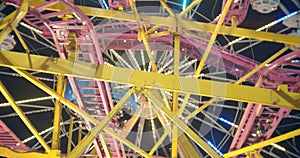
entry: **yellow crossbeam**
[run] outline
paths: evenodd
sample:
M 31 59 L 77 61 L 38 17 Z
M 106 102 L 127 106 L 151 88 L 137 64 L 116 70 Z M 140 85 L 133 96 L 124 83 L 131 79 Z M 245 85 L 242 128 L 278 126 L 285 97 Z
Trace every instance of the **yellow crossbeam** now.
M 219 34 L 248 38 L 273 42 L 289 44 L 291 45 L 300 44 L 300 37 L 273 33 L 267 32 L 259 32 L 254 30 L 242 28 L 227 26 L 220 26 Z M 108 10 L 97 8 L 82 6 L 76 6 L 80 9 L 87 15 L 92 16 L 103 18 L 114 19 L 135 22 L 136 20 L 134 14 L 128 13 L 112 10 Z M 216 24 L 213 24 L 201 22 L 197 22 L 184 19 L 181 19 L 178 27 L 183 29 L 189 30 L 193 30 L 202 32 L 204 30 L 211 33 L 215 30 Z M 163 17 L 153 16 L 141 15 L 140 17 L 142 21 L 146 23 L 174 28 L 177 24 L 175 18 L 171 17 Z M 66 7 L 61 4 L 58 4 L 44 9 L 49 10 L 56 11 L 66 9 Z M 30 7 L 38 6 L 46 2 L 42 0 L 35 0 L 28 3 Z
M 100 123 L 97 123 L 95 127 L 82 139 L 81 143 L 76 146 L 69 155 L 67 156 L 71 158 L 75 157 L 79 157 L 91 143 L 99 134 L 111 119 L 115 118 L 114 117 L 120 110 L 127 101 L 131 96 L 134 91 L 134 89 L 130 89 L 123 97 L 114 107 L 108 114 L 105 118 L 102 119 Z
M 74 118 L 75 117 L 71 116 L 70 121 L 68 135 L 67 151 L 67 153 L 68 155 L 71 151 L 72 146 L 72 142 L 73 138 L 72 140 L 73 134 L 73 126 Z
M 179 15 L 179 16 L 183 16 L 187 14 L 190 10 L 193 10 L 191 9 L 203 1 L 201 0 L 194 0 L 189 6 L 185 8 L 186 9 L 182 11 Z
M 256 67 L 239 79 L 233 83 L 237 85 L 245 81 L 246 79 L 254 74 L 262 68 L 266 66 L 265 65 L 271 62 L 278 57 L 288 50 L 288 47 L 285 47 L 283 48 L 266 60 Z M 186 116 L 185 120 L 187 121 L 191 118 L 198 114 L 199 112 L 203 110 L 207 107 L 212 103 L 218 100 L 217 98 L 212 98 L 212 99 L 208 101 L 204 104 L 202 105 L 197 109 L 191 113 L 187 116 Z M 186 97 L 185 98 L 186 100 Z
M 201 79 L 188 78 L 177 76 L 160 74 L 152 72 L 147 72 L 103 65 L 95 65 L 78 61 L 74 63 L 63 59 L 31 55 L 33 64 L 33 68 L 30 68 L 28 62 L 23 60 L 26 56 L 25 54 L 8 51 L 0 50 L 0 66 L 30 70 L 54 74 L 63 74 L 67 76 L 71 76 L 106 81 L 134 85 L 138 87 L 142 87 L 152 89 L 161 89 L 176 92 L 190 93 L 196 95 L 201 95 L 203 96 L 220 98 L 237 101 L 254 103 L 294 109 L 300 109 L 299 101 L 300 97 L 300 93 L 284 92 L 278 90 L 266 89 L 220 82 Z M 87 117 L 92 117 L 88 115 Z
M 3 41 L 10 33 L 18 24 L 26 14 L 28 9 L 28 0 L 23 0 L 19 3 L 21 4 L 19 8 L 16 11 L 12 12 L 12 16 L 9 15 L 8 17 L 4 19 L 4 22 L 9 22 L 9 23 L 4 25 L 5 27 L 1 30 L 0 35 L 0 43 L 4 42 Z M 0 24 L 0 27 L 2 27 L 2 24 Z
M 203 140 L 192 130 L 181 120 L 171 111 L 167 109 L 167 107 L 163 104 L 162 99 L 160 95 L 157 90 L 153 90 L 149 91 L 148 90 L 144 90 L 143 92 L 152 102 L 154 106 L 157 110 L 161 110 L 172 122 L 172 123 L 176 124 L 177 127 L 185 133 L 198 145 L 206 152 L 210 155 L 210 156 L 215 158 L 220 157 L 207 143 Z
M 161 4 L 167 11 L 170 15 L 171 16 L 175 16 L 175 15 L 171 9 L 166 3 L 165 0 L 159 0 Z
M 259 149 L 267 146 L 273 144 L 271 143 L 275 143 L 283 141 L 294 137 L 300 135 L 300 129 L 299 129 L 292 131 L 285 134 L 280 135 L 270 139 L 262 141 L 262 142 L 249 146 L 243 148 L 227 153 L 222 156 L 226 158 L 232 157 L 245 153 L 253 151 L 257 149 Z
M 18 68 L 11 68 L 15 71 L 21 75 L 26 79 L 35 85 L 48 94 L 52 96 L 56 99 L 58 100 L 69 108 L 95 125 L 101 124 L 101 122 L 90 115 L 68 100 L 57 93 L 49 87 L 44 83 L 37 79 L 29 73 L 25 71 L 17 69 Z M 105 127 L 104 126 L 103 131 L 109 134 L 113 137 L 120 141 L 122 143 L 135 151 L 141 155 L 148 158 L 148 157 L 152 157 L 150 155 L 140 148 L 115 132 L 107 127 Z
M 7 157 L 11 157 L 11 158 L 15 157 L 30 158 L 49 158 L 47 154 L 44 154 L 36 152 L 17 152 L 10 149 L 9 148 L 0 146 L 0 156 Z
M 197 68 L 195 75 L 195 76 L 197 79 L 202 70 L 207 59 L 212 47 L 215 42 L 216 38 L 219 33 L 219 31 L 224 21 L 230 6 L 233 0 L 227 0 L 227 1 L 223 10 L 222 11 L 221 16 L 217 23 L 216 27 L 215 27 L 208 44 L 203 55 L 202 56 L 201 60 Z
M 149 44 L 148 37 L 146 33 L 146 31 L 143 26 L 141 22 L 140 16 L 135 5 L 135 2 L 133 0 L 129 0 L 130 5 L 134 13 L 134 17 L 135 16 L 138 27 L 139 33 L 138 31 L 139 37 L 143 42 L 144 45 L 149 59 L 151 63 L 152 69 L 155 73 L 157 70 L 157 66 L 155 60 L 152 55 L 151 53 L 151 51 L 152 53 L 151 48 Z
M 0 90 L 3 95 L 7 100 L 10 104 L 14 110 L 18 115 L 30 131 L 36 138 L 44 148 L 47 153 L 48 153 L 50 152 L 50 148 L 47 144 L 45 140 L 40 136 L 38 131 L 37 131 L 33 125 L 27 117 L 23 112 L 21 108 L 15 103 L 15 101 L 9 92 L 5 87 L 1 81 L 0 82 Z
M 180 58 L 180 35 L 178 34 L 174 34 L 173 48 L 174 56 L 174 74 L 175 76 L 179 76 L 179 72 Z M 171 154 L 172 158 L 177 158 L 178 156 L 178 129 L 176 125 L 175 124 L 171 124 L 173 125 L 172 128 L 172 150 Z M 178 111 L 178 102 L 179 94 L 178 92 L 174 92 L 173 95 L 173 101 L 172 99 L 173 105 L 173 112 L 175 115 Z
M 52 134 L 52 144 L 51 148 L 55 150 L 59 149 L 59 143 L 60 129 L 60 125 L 62 109 L 61 103 L 57 100 L 55 100 L 55 108 L 54 113 L 53 126 L 54 126 Z M 57 93 L 63 95 L 64 90 L 63 86 L 64 84 L 63 77 L 62 75 L 58 75 L 57 78 L 57 87 L 56 89 Z
M 127 122 L 124 126 L 122 130 L 121 135 L 126 138 L 132 129 L 136 124 L 140 117 L 142 113 L 142 106 L 140 106 L 138 110 L 134 112 L 130 119 Z

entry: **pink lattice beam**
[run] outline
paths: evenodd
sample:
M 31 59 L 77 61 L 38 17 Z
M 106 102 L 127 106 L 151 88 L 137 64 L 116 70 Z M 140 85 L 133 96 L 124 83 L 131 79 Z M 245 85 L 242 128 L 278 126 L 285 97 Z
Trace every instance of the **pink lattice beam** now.
M 242 23 L 245 18 L 246 17 L 250 2 L 250 0 L 234 0 L 231 5 L 223 23 L 230 26 L 234 24 L 233 23 L 232 18 L 235 17 L 236 19 L 235 24 L 236 26 Z M 227 0 L 223 0 L 222 8 L 224 8 L 225 4 L 226 4 Z M 219 18 L 218 16 L 213 22 L 213 23 L 217 23 L 217 22 Z
M 252 104 L 248 104 L 240 123 L 237 131 L 231 145 L 230 150 L 238 149 L 244 146 L 263 141 L 270 138 L 276 128 L 284 117 L 288 116 L 291 111 L 291 109 L 284 108 L 280 108 L 273 111 L 274 112 L 267 111 L 263 105 Z M 292 59 L 300 57 L 300 51 L 296 51 L 288 54 L 280 58 L 274 62 L 263 72 L 256 85 L 258 87 L 262 86 L 267 77 L 268 74 L 276 69 L 283 64 L 291 61 Z M 295 87 L 289 89 L 295 92 L 300 92 L 300 86 L 297 82 L 289 84 Z M 276 85 L 283 84 L 279 80 Z
M 26 145 L 22 143 L 20 139 L 6 126 L 4 122 L 0 120 L 0 146 L 4 146 L 9 148 L 13 150 L 23 150 L 30 151 L 30 150 Z

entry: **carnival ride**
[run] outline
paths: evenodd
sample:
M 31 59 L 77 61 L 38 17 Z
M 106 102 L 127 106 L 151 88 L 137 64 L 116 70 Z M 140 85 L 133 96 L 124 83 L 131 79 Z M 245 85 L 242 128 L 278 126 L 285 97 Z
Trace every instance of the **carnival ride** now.
M 2 96 L 0 105 L 1 109 L 0 122 L 0 156 L 7 157 L 172 157 L 294 157 L 300 157 L 298 137 L 300 133 L 299 125 L 300 93 L 300 53 L 298 49 L 300 42 L 298 35 L 300 29 L 299 14 L 300 3 L 295 0 L 285 1 L 286 5 L 278 0 L 227 0 L 211 2 L 203 0 L 177 2 L 161 0 L 157 1 L 123 0 L 96 1 L 40 0 L 6 0 L 0 4 L 1 15 L 0 30 L 0 54 L 1 78 L 0 89 Z M 251 8 L 263 14 L 271 14 L 279 8 L 286 14 L 275 20 L 266 20 L 262 22 L 263 26 L 257 29 L 242 27 Z M 215 17 L 207 18 L 207 12 L 217 13 L 218 6 L 222 13 Z M 256 50 L 261 52 L 252 51 L 259 45 L 268 48 Z M 265 59 L 254 58 L 255 54 Z M 212 9 L 207 9 L 211 3 Z M 266 53 L 262 57 L 259 53 Z

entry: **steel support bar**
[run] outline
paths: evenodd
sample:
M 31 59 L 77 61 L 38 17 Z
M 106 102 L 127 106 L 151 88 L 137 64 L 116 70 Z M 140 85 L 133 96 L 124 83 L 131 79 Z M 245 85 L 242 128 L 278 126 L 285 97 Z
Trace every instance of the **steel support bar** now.
M 152 101 L 154 106 L 157 110 L 161 110 L 175 125 L 185 133 L 198 145 L 206 152 L 210 155 L 210 156 L 215 158 L 220 157 L 207 143 L 203 140 L 192 130 L 181 120 L 171 111 L 169 110 L 168 109 L 161 100 L 163 99 L 161 97 L 157 90 L 153 90 L 149 91 L 148 90 L 144 90 L 143 93 Z
M 203 55 L 195 73 L 195 78 L 198 78 L 203 68 L 206 61 L 215 41 L 221 27 L 226 16 L 230 6 L 233 0 L 228 0 L 221 14 L 221 16 L 212 34 L 208 44 Z M 206 107 L 210 105 L 209 102 L 205 104 L 201 106 L 202 107 L 197 110 L 200 112 L 202 110 L 206 108 Z M 191 95 L 186 95 L 184 99 L 184 100 L 188 100 L 188 99 L 190 96 Z M 191 114 L 190 113 L 190 117 L 196 115 L 197 113 L 199 113 L 194 111 L 193 115 Z
M 243 82 L 252 75 L 254 74 L 261 69 L 274 60 L 288 50 L 288 47 L 285 47 L 283 48 L 276 53 L 274 54 L 266 60 L 256 67 L 249 72 L 238 80 L 234 82 L 236 83 L 233 84 L 239 84 Z
M 69 108 L 80 115 L 81 116 L 85 118 L 93 124 L 96 125 L 101 123 L 98 120 L 91 116 L 87 113 L 74 104 L 55 92 L 55 91 L 39 80 L 37 79 L 29 73 L 25 71 L 17 69 L 18 68 L 11 68 L 15 71 L 21 75 L 26 79 L 38 87 L 45 92 L 57 99 L 62 103 L 66 105 Z M 107 127 L 104 127 L 104 131 L 109 134 L 113 137 L 117 139 L 122 143 L 130 148 L 131 148 L 141 155 L 148 158 L 148 157 L 152 157 L 150 155 L 143 150 L 132 143 L 126 139 L 122 137 L 112 130 Z
M 10 104 L 14 110 L 18 115 L 30 131 L 36 138 L 44 148 L 47 153 L 51 152 L 50 151 L 50 147 L 47 144 L 45 140 L 40 136 L 38 132 L 30 121 L 27 117 L 23 112 L 21 108 L 15 103 L 15 101 L 11 95 L 5 87 L 1 81 L 0 82 L 0 90 L 3 95 L 7 100 Z
M 259 32 L 254 30 L 235 27 L 227 26 L 220 26 L 219 34 L 248 38 L 267 41 L 272 42 L 282 43 L 294 45 L 296 44 L 300 44 L 300 37 L 281 34 L 272 33 L 268 32 Z M 135 22 L 136 20 L 134 14 L 130 13 L 121 12 L 113 10 L 108 10 L 97 8 L 82 6 L 76 6 L 80 9 L 88 16 L 92 16 L 104 18 L 121 20 Z M 216 24 L 213 24 L 201 22 L 197 22 L 181 19 L 181 22 L 178 24 L 180 28 L 188 30 L 193 30 L 202 32 L 203 30 L 207 31 L 211 33 L 215 30 Z M 172 17 L 163 17 L 153 16 L 141 15 L 140 17 L 142 21 L 150 24 L 171 27 L 176 27 L 176 20 Z M 49 10 L 56 11 L 66 9 L 62 4 L 58 4 L 44 9 Z M 44 1 L 37 0 L 29 2 L 29 6 L 37 6 L 46 2 Z
M 0 146 L 0 156 L 6 157 L 10 157 L 12 158 L 16 157 L 27 158 L 48 158 L 50 157 L 46 154 L 44 154 L 36 152 L 27 152 L 21 153 L 23 152 L 17 152 L 10 149 L 9 148 Z
M 8 17 L 12 19 L 8 19 L 9 24 L 5 25 L 7 26 L 1 30 L 0 35 L 0 43 L 2 43 L 5 38 L 9 35 L 12 30 L 12 29 L 16 28 L 16 27 L 22 19 L 26 14 L 28 9 L 28 0 L 22 0 L 19 8 L 15 11 L 12 13 L 14 14 L 12 15 L 16 15 L 14 17 L 10 16 Z M 14 13 L 14 12 L 17 12 L 15 13 Z M 4 20 L 6 20 L 5 18 Z
M 179 16 L 183 16 L 187 14 L 190 10 L 193 10 L 191 9 L 203 1 L 201 0 L 196 0 L 192 2 L 189 6 L 185 8 L 186 9 L 182 11 L 179 15 Z
M 233 83 L 237 85 L 244 81 L 252 75 L 254 74 L 262 68 L 266 66 L 265 65 L 269 63 L 278 57 L 286 51 L 288 50 L 288 47 L 285 47 L 283 48 L 269 58 L 253 69 L 238 80 Z M 216 101 L 217 101 L 217 98 L 213 98 L 207 102 L 191 113 L 185 118 L 185 121 L 187 121 L 191 118 L 195 116 L 201 111 L 203 110 L 211 104 Z M 185 98 L 186 100 L 186 97 Z
M 140 108 L 136 111 L 134 113 L 125 125 L 122 130 L 121 135 L 121 137 L 122 135 L 125 139 L 128 135 L 139 119 L 142 113 L 142 108 L 140 105 Z
M 159 0 L 161 4 L 167 11 L 171 16 L 175 16 L 175 15 L 171 9 L 166 3 L 165 0 Z
M 262 142 L 249 146 L 233 151 L 225 154 L 222 156 L 226 158 L 236 156 L 245 153 L 253 151 L 257 149 L 259 149 L 265 147 L 274 143 L 280 142 L 296 136 L 300 135 L 300 129 L 298 129 L 291 132 L 286 133 L 267 140 L 265 140 Z
M 178 138 L 178 142 L 181 149 L 185 156 L 185 158 L 195 158 L 204 157 L 198 153 L 196 149 L 192 144 L 188 138 L 187 138 L 185 134 L 181 134 Z
M 129 0 L 130 5 L 134 13 L 139 30 L 139 35 L 138 39 L 139 37 L 143 42 L 144 45 L 149 59 L 151 63 L 152 69 L 155 73 L 157 70 L 157 66 L 155 61 L 152 55 L 151 47 L 150 47 L 147 35 L 146 36 L 146 32 L 141 22 L 141 20 L 138 12 L 134 2 L 133 0 Z
M 104 151 L 105 155 L 106 158 L 112 158 L 111 153 L 110 155 L 110 151 L 105 140 L 105 137 L 103 133 L 99 133 L 99 138 Z
M 73 136 L 73 126 L 74 118 L 72 115 L 70 119 L 69 130 L 68 137 L 67 150 L 67 154 L 69 154 L 71 152 Z
M 53 126 L 54 126 L 52 134 L 52 144 L 51 149 L 56 150 L 60 149 L 59 148 L 59 144 L 60 128 L 60 122 L 62 110 L 61 102 L 60 104 L 59 100 L 56 100 L 55 103 L 54 117 L 53 122 Z M 57 81 L 56 92 L 61 95 L 63 95 L 64 86 L 63 82 L 63 77 L 62 75 L 58 75 L 57 77 Z
M 185 158 L 189 158 L 204 157 L 200 155 L 199 154 L 195 148 L 191 143 L 189 139 L 187 138 L 185 134 L 181 132 L 178 136 L 178 144 L 181 150 L 181 151 Z M 160 122 L 165 129 L 164 133 L 163 134 L 156 143 L 153 147 L 149 153 L 150 154 L 152 155 L 157 149 L 158 147 L 164 140 L 167 136 L 169 133 L 170 135 L 171 130 L 169 127 L 169 126 L 166 121 L 161 114 L 162 113 L 158 113 L 158 115 L 157 115 Z M 180 117 L 182 113 L 180 111 L 177 113 L 177 117 Z M 165 105 L 166 107 L 166 104 Z
M 254 103 L 294 109 L 300 109 L 299 103 L 300 93 L 284 92 L 276 90 L 259 88 L 255 87 L 239 85 L 202 79 L 188 78 L 177 76 L 160 74 L 153 72 L 147 72 L 125 68 L 114 67 L 103 65 L 97 65 L 78 61 L 74 63 L 63 59 L 31 55 L 33 63 L 33 69 L 30 68 L 28 62 L 23 60 L 26 54 L 0 50 L 0 66 L 10 67 L 19 72 L 21 71 L 17 69 L 23 69 L 55 74 L 63 74 L 67 76 L 71 76 L 119 83 L 124 84 L 128 84 L 151 89 L 161 89 L 176 92 L 188 93 L 210 97 L 222 98 L 230 100 L 245 102 L 250 102 Z M 63 103 L 68 101 L 55 93 L 54 96 L 62 99 Z M 89 114 L 84 114 L 85 116 L 90 118 L 89 120 L 93 119 Z M 93 71 L 96 73 L 89 73 Z M 76 69 L 78 71 L 72 71 Z
M 75 157 L 79 157 L 91 143 L 99 134 L 111 119 L 115 118 L 114 117 L 120 110 L 127 101 L 131 96 L 134 91 L 134 89 L 130 89 L 117 104 L 109 113 L 104 119 L 102 119 L 100 123 L 97 123 L 95 127 L 82 139 L 81 143 L 76 146 L 69 155 L 67 156 L 71 158 Z
M 205 48 L 204 54 L 203 54 L 200 62 L 197 68 L 195 75 L 196 78 L 198 78 L 203 68 L 205 63 L 212 48 L 214 43 L 215 43 L 216 38 L 219 33 L 219 29 L 220 30 L 224 20 L 226 16 L 230 6 L 233 0 L 228 0 L 226 3 L 226 4 L 222 11 L 220 19 L 219 19 L 217 24 L 216 27 L 215 27 L 208 44 L 206 50 Z
M 3 18 L 0 22 L 0 30 L 4 29 L 9 23 L 11 20 L 12 22 L 12 18 L 13 20 L 17 13 L 17 10 L 14 11 L 8 15 Z
M 175 76 L 179 76 L 179 72 L 180 56 L 180 35 L 178 34 L 174 34 L 174 40 L 173 44 L 174 50 L 173 49 L 174 55 L 174 74 Z M 172 150 L 171 154 L 172 158 L 177 158 L 178 154 L 178 129 L 175 124 L 173 124 L 172 128 Z M 172 99 L 173 105 L 173 113 L 176 115 L 178 111 L 178 102 L 179 94 L 178 92 L 174 92 L 173 95 L 173 101 Z
M 31 67 L 32 67 L 32 63 L 31 65 L 32 61 L 31 63 L 30 53 L 29 49 L 27 45 L 19 32 L 16 28 L 13 28 L 14 31 L 21 44 L 25 51 L 27 55 L 27 58 L 29 62 Z

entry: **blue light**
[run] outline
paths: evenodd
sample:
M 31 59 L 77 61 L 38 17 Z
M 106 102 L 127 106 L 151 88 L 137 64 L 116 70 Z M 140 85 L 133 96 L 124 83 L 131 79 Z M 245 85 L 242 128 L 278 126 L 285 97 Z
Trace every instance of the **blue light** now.
M 294 11 L 296 12 L 293 12 L 277 20 L 276 21 L 276 22 L 280 22 L 292 16 L 296 15 L 299 11 Z
M 215 145 L 214 145 L 209 141 L 206 142 L 220 155 L 224 155 L 223 154 L 220 150 L 219 151 Z
M 103 3 L 106 9 L 109 10 L 109 8 L 105 0 L 102 0 Z
M 233 124 L 229 121 L 221 117 L 218 119 L 229 125 L 231 125 Z
M 182 10 L 185 10 L 186 6 L 186 0 L 183 0 L 183 5 Z
M 290 62 L 292 63 L 300 63 L 300 60 L 299 59 L 295 59 Z

